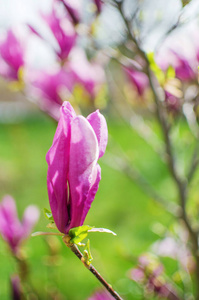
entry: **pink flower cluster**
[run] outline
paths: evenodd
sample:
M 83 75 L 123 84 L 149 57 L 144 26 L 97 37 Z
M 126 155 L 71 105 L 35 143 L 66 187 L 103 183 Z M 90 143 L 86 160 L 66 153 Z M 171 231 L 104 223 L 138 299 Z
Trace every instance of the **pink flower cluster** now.
M 170 298 L 171 293 L 174 297 L 176 294 L 172 286 L 165 280 L 164 276 L 164 272 L 163 265 L 157 261 L 157 259 L 153 256 L 149 254 L 146 254 L 139 257 L 139 263 L 137 267 L 132 269 L 130 273 L 130 278 L 135 281 L 142 285 L 146 290 L 147 293 L 153 293 L 158 296 L 168 299 L 178 299 L 176 298 Z
M 181 98 L 183 98 L 183 93 L 186 89 L 187 84 L 197 84 L 198 69 L 199 59 L 199 45 L 197 41 L 199 37 L 198 32 L 196 25 L 192 25 L 192 27 L 188 28 L 183 28 L 183 31 L 169 37 L 154 54 L 154 58 L 158 68 L 162 70 L 166 76 L 168 68 L 172 67 L 175 73 L 174 80 L 169 81 L 165 83 L 162 87 L 164 92 L 163 96 L 165 101 L 165 105 L 169 112 L 175 113 L 179 111 L 183 102 Z M 150 86 L 147 75 L 144 72 L 145 62 L 139 59 L 137 60 L 140 61 L 139 67 L 140 71 L 131 66 L 136 63 L 139 63 L 134 61 L 130 61 L 130 65 L 123 68 L 127 78 L 134 88 L 139 98 L 143 99 L 145 98 L 145 94 L 150 88 Z
M 43 70 L 38 71 L 26 65 L 25 57 L 26 53 L 24 45 L 28 42 L 21 41 L 14 31 L 10 29 L 5 37 L 0 43 L 0 75 L 10 81 L 24 80 L 26 87 L 26 92 L 37 102 L 41 109 L 45 110 L 52 116 L 57 119 L 59 118 L 58 111 L 64 100 L 68 100 L 76 87 L 79 86 L 83 89 L 87 96 L 92 102 L 97 95 L 105 81 L 105 76 L 103 68 L 100 62 L 96 62 L 93 60 L 88 60 L 84 50 L 78 46 L 81 38 L 76 25 L 81 22 L 82 2 L 78 1 L 56 0 L 53 4 L 51 12 L 47 14 L 41 14 L 41 18 L 53 37 L 55 43 L 49 42 L 46 37 L 32 26 L 28 24 L 29 33 L 28 41 L 36 37 L 45 43 L 54 53 L 56 58 L 53 69 Z M 102 7 L 101 0 L 95 1 L 96 11 L 100 12 Z M 18 73 L 21 69 L 21 74 Z M 20 77 L 23 73 L 23 78 Z

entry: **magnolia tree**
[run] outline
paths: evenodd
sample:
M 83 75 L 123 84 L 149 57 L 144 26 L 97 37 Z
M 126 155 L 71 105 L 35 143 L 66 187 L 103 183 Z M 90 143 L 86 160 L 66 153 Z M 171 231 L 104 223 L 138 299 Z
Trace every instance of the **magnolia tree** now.
M 46 235 L 60 235 L 64 243 L 81 261 L 86 268 L 101 282 L 106 289 L 97 291 L 88 299 L 123 299 L 91 264 L 92 258 L 89 241 L 86 236 L 91 232 L 115 233 L 108 229 L 84 225 L 84 221 L 94 199 L 101 179 L 101 170 L 97 160 L 103 156 L 107 145 L 108 136 L 106 120 L 98 109 L 107 106 L 109 110 L 113 109 L 137 132 L 159 157 L 168 169 L 170 180 L 167 189 L 172 192 L 163 191 L 140 171 L 123 151 L 115 140 L 111 140 L 113 146 L 107 162 L 124 173 L 134 181 L 163 209 L 171 215 L 173 230 L 165 229 L 161 231 L 161 238 L 151 246 L 149 251 L 138 258 L 137 266 L 128 272 L 128 277 L 142 287 L 144 292 L 144 299 L 156 297 L 170 299 L 199 299 L 199 284 L 198 203 L 193 201 L 193 191 L 197 191 L 198 152 L 198 140 L 199 136 L 198 117 L 199 90 L 197 81 L 199 54 L 197 15 L 197 1 L 179 1 L 166 3 L 154 0 L 152 4 L 145 1 L 110 0 L 82 1 L 53 0 L 51 10 L 47 13 L 41 13 L 40 17 L 53 38 L 53 43 L 33 24 L 24 24 L 26 31 L 26 38 L 17 34 L 13 28 L 9 29 L 0 44 L 0 74 L 7 81 L 10 88 L 25 94 L 26 98 L 37 105 L 58 123 L 54 138 L 46 157 L 48 167 L 47 182 L 50 210 L 44 209 L 50 231 L 40 231 L 32 234 L 33 236 Z M 20 251 L 23 240 L 27 237 L 38 217 L 38 210 L 34 207 L 26 209 L 22 225 L 17 219 L 14 201 L 10 196 L 5 196 L 0 207 L 0 230 L 2 237 L 8 244 L 19 265 L 19 272 L 10 279 L 14 300 L 25 296 L 24 280 L 27 268 L 25 259 Z M 35 69 L 27 63 L 26 48 L 29 41 L 34 38 L 46 44 L 54 55 L 54 59 L 47 69 Z M 178 263 L 178 280 L 167 278 L 161 258 L 164 256 L 170 257 Z M 84 110 L 93 112 L 86 118 L 81 115 Z M 107 21 L 108 17 L 112 19 L 111 25 Z M 154 12 L 154 7 L 157 3 L 158 9 Z M 89 12 L 84 8 L 89 5 Z M 186 139 L 182 134 L 186 131 Z

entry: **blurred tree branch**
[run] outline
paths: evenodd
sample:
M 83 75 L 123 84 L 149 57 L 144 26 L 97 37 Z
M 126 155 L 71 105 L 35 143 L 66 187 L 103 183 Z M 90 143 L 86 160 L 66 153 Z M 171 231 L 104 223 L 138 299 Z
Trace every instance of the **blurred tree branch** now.
M 178 172 L 176 164 L 176 160 L 173 152 L 173 148 L 172 141 L 170 135 L 170 131 L 171 125 L 168 120 L 168 117 L 160 99 L 158 89 L 157 91 L 158 82 L 153 72 L 150 67 L 150 63 L 146 54 L 142 49 L 139 44 L 135 36 L 131 27 L 132 24 L 128 21 L 124 14 L 122 4 L 123 6 L 123 1 L 120 2 L 114 1 L 114 4 L 117 8 L 126 26 L 128 37 L 134 44 L 137 50 L 137 54 L 143 59 L 144 63 L 143 71 L 147 74 L 149 80 L 149 84 L 153 95 L 156 108 L 157 117 L 160 125 L 165 143 L 165 151 L 167 163 L 171 175 L 176 185 L 178 191 L 179 199 L 179 203 L 181 208 L 181 212 L 179 216 L 184 222 L 185 225 L 188 230 L 192 244 L 192 252 L 195 258 L 196 262 L 196 273 L 197 283 L 199 280 L 199 255 L 198 236 L 198 232 L 193 227 L 187 214 L 186 206 L 188 198 L 188 190 L 189 184 L 195 172 L 198 165 L 198 160 L 197 156 L 198 146 L 194 152 L 190 168 L 187 177 L 181 176 Z M 170 34 L 179 24 L 179 18 L 177 22 L 167 33 L 166 36 Z M 199 298 L 199 286 L 198 286 L 196 298 L 198 300 Z

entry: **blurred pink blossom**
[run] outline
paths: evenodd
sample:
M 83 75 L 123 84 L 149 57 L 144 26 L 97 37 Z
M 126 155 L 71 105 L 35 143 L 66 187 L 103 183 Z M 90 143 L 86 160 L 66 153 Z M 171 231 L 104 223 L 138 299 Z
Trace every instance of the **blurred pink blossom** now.
M 70 58 L 69 67 L 73 74 L 75 82 L 81 84 L 89 94 L 91 97 L 95 97 L 101 85 L 105 83 L 105 75 L 104 71 L 102 67 L 99 63 L 88 61 L 84 51 L 82 49 L 78 48 L 74 48 L 72 52 L 71 53 Z
M 195 266 L 194 260 L 189 250 L 186 246 L 186 243 L 182 242 L 181 240 L 177 240 L 170 236 L 168 236 L 163 239 L 156 242 L 152 245 L 152 249 L 154 253 L 160 256 L 170 257 L 174 259 L 179 261 L 185 270 L 193 271 L 193 270 Z
M 156 61 L 158 65 L 159 65 L 161 69 L 166 71 L 169 66 L 171 66 L 175 69 L 176 77 L 182 81 L 191 81 L 196 80 L 197 76 L 197 69 L 198 63 L 197 56 L 197 52 L 199 48 L 199 44 L 196 43 L 195 40 L 198 40 L 198 29 L 194 24 L 194 28 L 193 26 L 185 28 L 177 33 L 172 35 L 166 39 L 165 43 L 161 45 L 161 47 L 156 54 Z
M 66 16 L 59 16 L 55 8 L 56 7 L 53 7 L 52 12 L 48 15 L 43 15 L 43 18 L 49 27 L 53 34 L 59 46 L 59 48 L 56 52 L 58 57 L 62 60 L 65 60 L 68 56 L 71 50 L 75 44 L 76 42 L 76 36 L 77 36 L 74 28 L 72 24 Z
M 92 296 L 87 299 L 89 300 L 112 300 L 115 298 L 113 297 L 105 290 L 99 290 L 95 292 Z
M 65 13 L 60 13 L 55 5 L 56 3 L 55 1 L 53 4 L 52 11 L 48 14 L 41 14 L 42 17 L 45 22 L 52 33 L 57 43 L 57 45 L 56 49 L 54 49 L 58 58 L 62 61 L 66 60 L 71 50 L 74 46 L 76 42 L 77 35 L 73 24 L 70 20 L 69 16 Z M 42 36 L 39 31 L 38 31 L 32 26 L 28 24 L 29 29 L 35 34 L 42 39 L 48 42 L 45 37 Z M 53 47 L 51 44 L 50 45 Z
M 29 92 L 36 100 L 38 104 L 41 109 L 49 114 L 58 121 L 59 115 L 60 106 L 62 105 L 63 101 L 70 97 L 70 94 L 72 91 L 75 83 L 73 73 L 66 69 L 62 68 L 58 68 L 51 72 L 44 71 L 32 72 L 29 74 L 29 78 L 28 82 L 29 86 Z
M 180 107 L 180 99 L 174 95 L 169 92 L 165 90 L 165 102 L 167 106 L 169 112 L 170 111 L 174 113 L 177 113 L 179 111 Z
M 41 100 L 45 102 L 45 101 L 57 103 L 57 104 L 62 105 L 63 101 L 61 93 L 63 89 L 70 92 L 72 91 L 74 84 L 73 74 L 69 71 L 62 68 L 58 68 L 60 69 L 55 70 L 52 72 L 43 71 L 37 72 L 32 76 L 31 81 L 32 86 L 37 89 L 36 90 L 37 96 L 38 96 L 42 99 Z
M 124 67 L 125 72 L 127 75 L 130 81 L 133 85 L 137 91 L 137 92 L 141 97 L 149 86 L 148 77 L 142 72 L 140 72 L 128 67 Z
M 27 207 L 24 213 L 23 219 L 21 223 L 19 220 L 17 214 L 16 207 L 14 199 L 11 196 L 7 195 L 9 196 L 5 196 L 0 204 L 0 233 L 2 237 L 8 244 L 11 250 L 14 254 L 18 254 L 17 253 L 21 244 L 30 234 L 34 225 L 35 225 L 39 218 L 39 211 L 37 207 L 33 205 Z
M 183 80 L 188 81 L 193 79 L 197 76 L 196 75 L 193 70 L 188 59 L 182 56 L 178 53 L 174 51 L 172 51 L 176 58 L 175 62 L 173 66 L 175 70 L 176 74 L 176 77 L 183 81 Z
M 19 39 L 16 36 L 12 30 L 8 30 L 6 37 L 3 41 L 0 42 L 0 75 L 4 77 L 9 80 L 17 80 L 18 78 L 18 72 L 20 68 L 24 66 L 24 57 L 25 51 L 23 46 Z
M 141 255 L 139 258 L 139 263 L 137 267 L 132 269 L 130 272 L 130 278 L 135 281 L 144 286 L 145 287 L 147 292 L 152 292 L 157 295 L 161 297 L 163 297 L 167 299 L 175 299 L 175 300 L 179 299 L 170 283 L 167 282 L 164 277 L 164 269 L 162 264 L 152 255 L 148 253 L 147 254 Z

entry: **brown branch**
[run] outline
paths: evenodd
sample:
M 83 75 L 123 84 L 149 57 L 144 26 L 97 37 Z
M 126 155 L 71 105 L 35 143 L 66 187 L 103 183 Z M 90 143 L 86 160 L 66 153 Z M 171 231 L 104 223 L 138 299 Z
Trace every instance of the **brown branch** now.
M 186 204 L 187 192 L 187 180 L 182 180 L 178 174 L 175 163 L 174 155 L 173 155 L 171 142 L 170 137 L 170 127 L 166 119 L 164 111 L 156 89 L 154 81 L 155 81 L 155 77 L 150 69 L 150 64 L 146 55 L 144 51 L 140 47 L 136 39 L 132 33 L 129 22 L 126 19 L 123 12 L 121 3 L 117 3 L 118 9 L 126 25 L 129 36 L 134 43 L 137 48 L 138 54 L 142 57 L 146 64 L 145 71 L 148 77 L 150 86 L 153 94 L 156 107 L 157 118 L 158 118 L 162 131 L 165 144 L 165 148 L 167 156 L 167 161 L 170 172 L 176 184 L 179 193 L 179 197 L 182 210 L 181 216 L 185 223 L 192 237 L 196 235 L 192 228 L 187 217 L 185 208 Z M 194 245 L 195 243 L 195 236 L 194 238 Z
M 127 31 L 129 36 L 134 43 L 137 48 L 138 53 L 145 62 L 145 70 L 148 77 L 150 86 L 153 94 L 156 107 L 157 116 L 162 130 L 163 137 L 165 141 L 165 149 L 167 156 L 167 161 L 169 169 L 177 188 L 179 196 L 179 200 L 181 207 L 181 211 L 180 218 L 183 220 L 186 227 L 189 232 L 192 243 L 192 252 L 196 260 L 196 276 L 198 282 L 199 280 L 199 255 L 198 236 L 198 232 L 194 230 L 187 215 L 186 209 L 186 205 L 188 190 L 188 178 L 181 178 L 178 173 L 175 163 L 175 160 L 172 149 L 172 143 L 170 137 L 170 127 L 165 115 L 165 112 L 160 101 L 158 93 L 156 89 L 156 85 L 157 81 L 153 73 L 150 68 L 150 64 L 146 55 L 144 51 L 140 47 L 136 39 L 132 33 L 131 29 L 131 25 L 125 17 L 122 10 L 122 3 L 117 4 L 118 9 L 121 15 L 126 26 Z M 189 177 L 192 178 L 194 172 L 197 165 L 194 160 L 192 168 L 191 166 Z M 196 300 L 199 300 L 199 289 L 198 287 L 196 298 Z
M 94 267 L 92 264 L 89 264 L 89 265 L 85 263 L 84 259 L 82 254 L 76 245 L 72 243 L 70 243 L 69 239 L 69 235 L 68 237 L 67 235 L 63 237 L 63 240 L 66 245 L 79 259 L 90 272 L 97 278 L 111 295 L 117 300 L 123 300 L 116 291 L 114 291 L 111 285 L 107 283 L 107 282 Z

